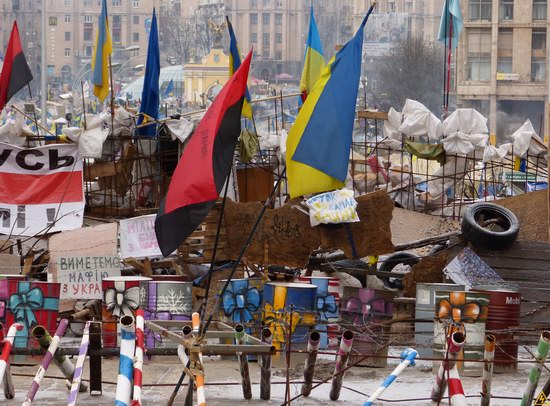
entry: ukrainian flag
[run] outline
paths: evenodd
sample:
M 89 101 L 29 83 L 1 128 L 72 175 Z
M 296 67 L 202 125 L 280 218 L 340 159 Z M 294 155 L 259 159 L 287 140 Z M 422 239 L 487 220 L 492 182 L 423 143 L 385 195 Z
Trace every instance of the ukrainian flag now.
M 313 6 L 310 7 L 310 20 L 304 60 L 304 65 L 300 82 L 300 90 L 303 103 L 322 72 L 325 67 L 325 63 L 323 53 L 321 41 L 317 26 L 315 20 L 313 10 Z
M 371 6 L 355 36 L 339 51 L 322 72 L 297 116 L 296 121 L 291 128 L 287 141 L 287 168 L 289 192 L 292 198 L 308 194 L 323 192 L 343 187 L 347 176 L 358 89 L 361 70 L 363 35 L 364 26 L 373 9 Z
M 94 86 L 93 93 L 101 102 L 109 95 L 109 81 L 108 62 L 109 56 L 112 52 L 112 40 L 109 28 L 107 16 L 107 7 L 106 0 L 103 0 L 99 21 L 98 34 L 97 34 L 95 50 L 93 57 L 92 64 L 93 73 L 92 80 Z
M 233 30 L 232 25 L 228 17 L 226 16 L 227 23 L 230 37 L 229 71 L 231 77 L 241 64 L 241 60 L 236 38 Z M 245 98 L 241 115 L 251 120 L 253 115 L 252 111 L 251 100 L 249 91 L 247 86 L 245 94 Z

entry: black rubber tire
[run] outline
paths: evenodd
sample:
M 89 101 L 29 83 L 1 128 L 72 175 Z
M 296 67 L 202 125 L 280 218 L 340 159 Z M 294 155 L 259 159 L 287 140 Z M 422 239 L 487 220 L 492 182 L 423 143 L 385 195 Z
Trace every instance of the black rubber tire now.
M 408 252 L 402 251 L 404 252 L 397 252 L 388 256 L 384 261 L 380 267 L 378 271 L 388 272 L 392 272 L 397 265 L 402 264 L 412 266 L 420 261 L 420 257 L 414 253 Z M 389 277 L 379 277 L 383 282 L 386 287 L 392 289 L 403 289 L 403 284 L 402 279 L 393 278 Z
M 463 238 L 478 247 L 491 250 L 506 250 L 510 248 L 516 240 L 519 233 L 519 221 L 513 212 L 501 206 L 491 203 L 476 203 L 469 207 L 465 212 L 462 220 L 461 227 Z M 479 223 L 492 219 L 494 222 L 485 227 Z

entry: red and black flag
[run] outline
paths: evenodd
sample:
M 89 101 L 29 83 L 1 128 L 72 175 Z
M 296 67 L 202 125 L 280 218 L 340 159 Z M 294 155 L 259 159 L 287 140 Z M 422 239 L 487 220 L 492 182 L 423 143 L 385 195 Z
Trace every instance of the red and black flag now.
M 33 78 L 32 74 L 24 55 L 21 44 L 17 22 L 15 20 L 12 30 L 6 52 L 2 69 L 0 76 L 0 110 L 2 110 L 7 102 L 22 88 L 30 82 Z
M 237 71 L 229 80 L 215 99 L 196 129 L 184 151 L 171 180 L 166 197 L 161 203 L 155 222 L 155 230 L 160 249 L 164 256 L 170 255 L 200 224 L 214 205 L 229 174 L 235 150 L 241 130 L 241 115 L 251 58 L 250 52 Z

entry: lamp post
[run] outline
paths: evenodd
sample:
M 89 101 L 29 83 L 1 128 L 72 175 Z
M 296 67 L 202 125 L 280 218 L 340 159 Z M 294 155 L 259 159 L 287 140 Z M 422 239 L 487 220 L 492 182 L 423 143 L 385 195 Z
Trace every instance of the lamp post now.
M 121 72 L 128 66 L 130 62 L 134 61 L 136 59 L 141 57 L 145 57 L 147 55 L 141 54 L 134 56 L 123 63 L 121 64 L 119 68 L 113 76 L 113 81 L 116 81 Z
M 87 60 L 75 76 L 75 80 L 73 82 L 71 88 L 71 90 L 75 90 L 75 85 L 76 87 L 78 83 L 81 78 L 91 71 L 91 69 L 90 69 L 85 72 L 83 71 L 91 64 L 91 60 Z

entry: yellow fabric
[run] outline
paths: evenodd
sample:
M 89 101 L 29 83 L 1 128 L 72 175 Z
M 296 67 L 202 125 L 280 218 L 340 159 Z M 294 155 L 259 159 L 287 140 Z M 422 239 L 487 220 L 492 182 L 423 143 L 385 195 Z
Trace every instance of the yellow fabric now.
M 300 83 L 300 91 L 306 91 L 309 95 L 309 93 L 314 86 L 325 66 L 325 62 L 323 56 L 317 51 L 311 48 L 308 48 L 302 73 Z

